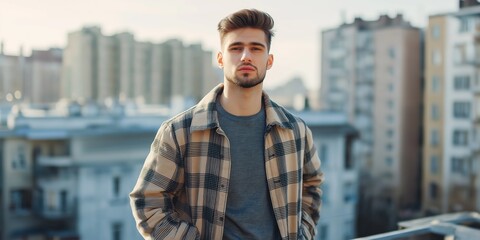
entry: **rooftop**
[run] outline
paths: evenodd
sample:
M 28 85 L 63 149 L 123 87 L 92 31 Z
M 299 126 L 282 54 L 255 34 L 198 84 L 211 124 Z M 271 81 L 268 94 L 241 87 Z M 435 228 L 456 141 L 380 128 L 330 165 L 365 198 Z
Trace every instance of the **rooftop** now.
M 476 212 L 461 212 L 459 213 L 445 214 L 436 216 L 417 219 L 401 222 L 399 224 L 400 230 L 359 238 L 356 240 L 388 240 L 412 238 L 417 237 L 414 239 L 433 239 L 426 236 L 431 236 L 444 237 L 434 239 L 449 239 L 463 240 L 480 239 L 480 214 Z

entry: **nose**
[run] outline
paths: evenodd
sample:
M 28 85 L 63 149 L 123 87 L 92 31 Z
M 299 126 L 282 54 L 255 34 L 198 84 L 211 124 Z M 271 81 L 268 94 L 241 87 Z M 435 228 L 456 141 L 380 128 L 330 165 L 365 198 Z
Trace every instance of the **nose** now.
M 244 62 L 251 62 L 251 53 L 248 49 L 244 49 L 243 53 L 242 54 L 241 61 Z

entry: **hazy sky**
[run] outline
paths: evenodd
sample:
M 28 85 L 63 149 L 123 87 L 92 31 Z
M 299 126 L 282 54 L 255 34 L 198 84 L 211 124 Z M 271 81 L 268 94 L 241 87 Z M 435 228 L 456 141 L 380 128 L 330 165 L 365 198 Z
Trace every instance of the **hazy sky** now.
M 320 38 L 322 30 L 338 26 L 344 17 L 347 23 L 352 21 L 354 17 L 361 17 L 367 20 L 376 20 L 380 14 L 387 14 L 393 17 L 399 12 L 416 27 L 426 27 L 429 15 L 454 11 L 458 10 L 458 0 L 313 0 L 309 1 L 275 0 L 268 1 L 254 0 L 239 0 L 235 1 L 219 0 L 89 0 L 76 1 L 55 0 L 3 0 L 0 6 L 0 41 L 4 42 L 6 54 L 18 54 L 21 45 L 25 55 L 29 55 L 32 48 L 39 49 L 46 49 L 50 47 L 65 47 L 68 32 L 79 30 L 82 26 L 93 25 L 100 26 L 104 34 L 109 35 L 128 30 L 133 33 L 137 41 L 162 42 L 171 38 L 181 38 L 185 44 L 202 42 L 203 47 L 216 53 L 219 49 L 219 40 L 216 27 L 219 20 L 230 13 L 243 8 L 255 8 L 266 11 L 274 18 L 276 35 L 272 41 L 272 53 L 275 58 L 274 66 L 267 74 L 264 86 L 271 87 L 283 83 L 296 76 L 302 77 L 310 88 L 319 87 L 320 63 Z

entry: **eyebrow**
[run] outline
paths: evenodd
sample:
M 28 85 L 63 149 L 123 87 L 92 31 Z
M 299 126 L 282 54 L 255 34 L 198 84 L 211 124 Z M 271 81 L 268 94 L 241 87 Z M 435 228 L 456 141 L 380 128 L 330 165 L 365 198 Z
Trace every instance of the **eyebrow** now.
M 247 44 L 246 44 L 242 42 L 235 42 L 231 43 L 228 47 L 239 46 L 251 45 L 255 46 L 259 46 L 265 48 L 267 47 L 263 44 L 259 42 L 251 42 Z

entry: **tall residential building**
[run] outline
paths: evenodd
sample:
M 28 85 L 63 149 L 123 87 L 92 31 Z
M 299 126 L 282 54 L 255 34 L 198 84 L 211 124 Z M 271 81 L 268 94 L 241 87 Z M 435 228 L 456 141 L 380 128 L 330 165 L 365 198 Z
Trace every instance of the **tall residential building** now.
M 423 176 L 423 184 L 422 210 L 429 215 L 445 213 L 455 211 L 480 210 L 480 77 L 480 7 L 477 1 L 459 1 L 460 9 L 455 12 L 429 16 L 428 27 L 426 31 L 426 47 L 425 51 L 426 61 L 425 77 L 426 81 L 425 88 L 424 129 Z
M 48 50 L 33 50 L 30 58 L 31 76 L 29 79 L 29 84 L 25 88 L 25 98 L 28 102 L 35 103 L 52 103 L 57 102 L 60 98 L 60 81 L 62 65 L 62 58 L 63 50 L 58 48 L 51 48 Z
M 131 100 L 152 104 L 173 105 L 178 102 L 191 105 L 197 101 L 220 81 L 216 77 L 212 63 L 212 52 L 203 50 L 201 44 L 184 45 L 182 41 L 175 39 L 169 40 L 162 43 L 142 42 L 136 41 L 132 34 L 126 32 L 108 36 L 104 35 L 99 27 L 86 27 L 78 31 L 69 33 L 67 46 L 64 52 L 64 59 L 62 81 L 62 96 L 68 99 L 80 101 L 91 101 L 102 102 L 108 99 Z
M 8 129 L 0 129 L 0 239 L 19 240 L 34 240 L 53 239 L 66 240 L 89 239 L 140 239 L 129 205 L 128 194 L 132 190 L 156 132 L 161 123 L 170 116 L 159 112 L 155 113 L 149 109 L 128 110 L 125 106 L 113 105 L 108 109 L 93 104 L 85 105 L 74 103 L 62 108 L 61 104 L 56 105 L 58 109 L 34 109 L 14 107 L 8 118 Z M 343 114 L 327 112 L 297 112 L 312 130 L 313 138 L 322 159 L 322 168 L 328 176 L 323 186 L 324 195 L 318 234 L 319 239 L 350 239 L 354 236 L 355 228 L 356 171 L 352 166 L 351 144 L 356 133 Z
M 3 42 L 1 43 L 0 60 L 0 103 L 18 101 L 22 99 L 22 95 L 25 91 L 26 84 L 29 73 L 29 69 L 27 61 L 27 57 L 23 56 L 23 51 L 21 47 L 18 56 L 12 55 L 6 55 L 3 50 Z
M 422 75 L 421 62 L 422 38 L 420 29 L 411 26 L 400 14 L 393 18 L 383 15 L 377 21 L 366 21 L 356 17 L 353 23 L 345 24 L 322 32 L 321 81 L 320 106 L 324 109 L 346 113 L 350 122 L 359 131 L 360 137 L 354 144 L 353 155 L 360 171 L 358 180 L 360 184 L 359 192 L 358 235 L 365 236 L 395 228 L 397 220 L 412 217 L 408 214 L 419 207 L 420 155 L 421 114 L 420 116 Z
M 20 48 L 19 55 L 5 55 L 2 49 L 0 52 L 0 103 L 27 102 L 37 104 L 52 103 L 59 100 L 59 91 L 62 60 L 62 50 L 57 48 L 51 48 L 47 50 L 39 50 L 33 49 L 30 56 L 24 56 L 22 48 Z

